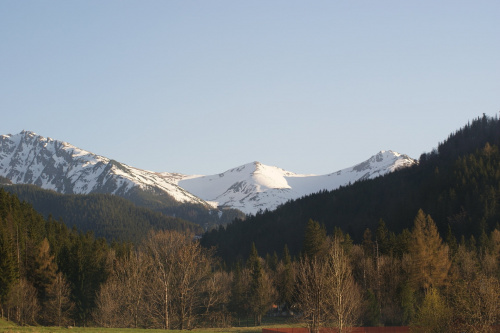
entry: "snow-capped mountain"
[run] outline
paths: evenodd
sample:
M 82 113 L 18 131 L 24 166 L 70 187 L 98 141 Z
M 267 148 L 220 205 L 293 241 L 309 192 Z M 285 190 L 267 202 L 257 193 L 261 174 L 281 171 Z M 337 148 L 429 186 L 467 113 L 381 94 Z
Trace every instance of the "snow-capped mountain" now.
M 207 176 L 186 176 L 178 180 L 178 185 L 206 201 L 215 202 L 220 206 L 226 206 L 239 209 L 246 213 L 253 214 L 266 209 L 273 210 L 279 205 L 287 201 L 324 190 L 333 190 L 360 180 L 369 179 L 384 175 L 397 169 L 411 166 L 418 162 L 408 156 L 391 151 L 382 151 L 367 160 L 353 167 L 344 169 L 327 175 L 311 175 L 297 174 L 272 166 L 268 166 L 255 162 L 238 167 L 217 175 Z
M 43 137 L 28 131 L 24 131 L 16 135 L 0 135 L 0 175 L 10 179 L 13 184 L 32 184 L 47 189 L 55 190 L 60 193 L 71 194 L 107 193 L 124 196 L 134 188 L 157 193 L 166 193 L 179 202 L 201 203 L 206 205 L 205 201 L 184 190 L 174 183 L 154 172 L 138 169 L 78 148 L 68 143 Z
M 0 135 L 0 175 L 9 179 L 15 184 L 32 184 L 66 194 L 108 193 L 125 197 L 137 189 L 158 195 L 167 194 L 177 202 L 201 204 L 210 209 L 220 206 L 239 209 L 247 214 L 253 214 L 262 209 L 272 210 L 286 201 L 323 190 L 332 190 L 356 181 L 380 176 L 401 168 L 413 165 L 417 162 L 407 156 L 390 151 L 383 151 L 356 166 L 325 175 L 311 175 L 297 174 L 272 166 L 267 166 L 258 162 L 249 163 L 217 175 L 207 176 L 192 176 L 175 173 L 160 173 L 138 169 L 76 147 L 68 143 L 43 137 L 27 130 L 15 135 Z

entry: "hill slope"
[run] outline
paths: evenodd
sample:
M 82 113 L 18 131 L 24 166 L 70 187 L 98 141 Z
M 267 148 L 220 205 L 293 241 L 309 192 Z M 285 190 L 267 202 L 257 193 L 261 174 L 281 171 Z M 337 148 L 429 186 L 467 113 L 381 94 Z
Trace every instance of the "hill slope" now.
M 113 195 L 96 193 L 87 195 L 63 195 L 50 190 L 44 190 L 32 185 L 12 185 L 3 187 L 5 190 L 17 196 L 19 200 L 29 202 L 35 210 L 47 218 L 51 216 L 57 220 L 61 219 L 69 228 L 74 227 L 83 232 L 92 231 L 96 237 L 103 237 L 109 240 L 130 241 L 137 242 L 141 240 L 153 229 L 184 231 L 188 229 L 198 234 L 202 234 L 203 230 L 199 225 L 178 218 L 170 217 L 143 207 L 138 207 L 126 199 Z
M 500 143 L 500 123 L 498 119 L 483 117 L 474 121 L 450 136 L 445 142 L 439 144 L 437 151 L 422 155 L 418 165 L 402 169 L 378 178 L 361 181 L 332 191 L 324 191 L 301 198 L 282 205 L 275 211 L 262 213 L 243 221 L 236 221 L 224 228 L 220 228 L 204 235 L 202 241 L 205 246 L 216 246 L 220 255 L 229 262 L 247 257 L 252 243 L 256 245 L 260 253 L 281 253 L 286 243 L 292 255 L 297 255 L 302 248 L 304 230 L 308 220 L 313 219 L 325 225 L 328 233 L 332 233 L 335 227 L 341 228 L 357 241 L 361 241 L 364 230 L 369 227 L 374 232 L 380 219 L 383 219 L 390 230 L 398 232 L 411 226 L 418 209 L 422 209 L 432 216 L 444 236 L 449 226 L 457 236 L 466 235 L 474 235 L 478 239 L 484 231 L 489 232 L 500 220 L 500 206 L 497 202 L 500 197 L 500 155 L 498 147 Z

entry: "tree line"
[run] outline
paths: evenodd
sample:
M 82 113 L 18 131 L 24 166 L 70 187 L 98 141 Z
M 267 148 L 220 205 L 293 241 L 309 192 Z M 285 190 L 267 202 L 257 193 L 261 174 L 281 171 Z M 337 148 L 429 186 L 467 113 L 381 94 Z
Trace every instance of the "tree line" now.
M 92 201 L 99 197 L 73 197 L 67 200 L 85 199 L 88 212 L 72 213 L 65 222 L 42 216 L 29 204 L 0 188 L 0 315 L 21 324 L 165 328 L 224 327 L 251 318 L 257 326 L 268 313 L 291 316 L 305 323 L 314 331 L 324 327 L 411 325 L 416 330 L 443 332 L 459 330 L 485 332 L 499 322 L 500 236 L 500 207 L 497 203 L 500 192 L 499 151 L 500 135 L 498 119 L 482 117 L 452 135 L 433 152 L 421 156 L 419 166 L 407 169 L 373 180 L 360 182 L 336 191 L 314 194 L 283 205 L 274 212 L 263 212 L 207 233 L 198 242 L 189 226 L 169 231 L 161 226 L 162 215 L 148 215 L 145 221 L 159 221 L 157 225 L 139 223 L 141 236 L 132 242 L 96 238 L 93 233 L 67 227 L 78 214 L 92 217 L 93 211 L 108 206 Z M 108 214 L 128 211 L 134 218 L 116 219 L 118 223 L 132 223 L 136 216 L 124 204 L 118 208 L 106 209 Z M 128 229 L 123 225 L 123 236 Z
M 450 224 L 454 236 L 459 238 L 463 235 L 468 238 L 472 234 L 477 240 L 483 233 L 491 233 L 500 219 L 500 206 L 497 201 L 500 196 L 500 173 L 497 168 L 500 163 L 500 120 L 496 117 L 492 118 L 484 116 L 473 121 L 451 135 L 434 150 L 421 156 L 418 165 L 396 171 L 375 179 L 360 181 L 333 191 L 322 191 L 285 203 L 273 211 L 263 211 L 243 219 L 237 219 L 225 226 L 220 226 L 204 234 L 202 244 L 207 247 L 217 246 L 217 254 L 229 263 L 248 258 L 251 244 L 255 243 L 258 249 L 264 253 L 281 252 L 286 243 L 292 255 L 299 255 L 304 239 L 303 231 L 309 218 L 324 224 L 330 235 L 337 227 L 350 234 L 356 242 L 361 242 L 365 228 L 376 229 L 379 218 L 383 219 L 389 229 L 399 233 L 406 228 L 411 228 L 415 212 L 422 209 L 433 217 L 441 234 L 446 233 Z
M 377 326 L 410 325 L 417 329 L 445 332 L 458 329 L 486 332 L 500 319 L 500 227 L 482 236 L 456 239 L 450 229 L 443 238 L 430 215 L 419 209 L 413 220 L 413 227 L 398 233 L 390 231 L 381 219 L 375 229 L 366 229 L 360 242 L 354 242 L 350 235 L 337 228 L 328 236 L 324 225 L 311 219 L 307 222 L 301 252 L 294 256 L 285 245 L 281 253 L 259 255 L 257 247 L 252 243 L 249 258 L 228 266 L 216 256 L 214 250 L 202 247 L 189 231 L 151 230 L 147 237 L 138 243 L 109 243 L 90 234 L 67 228 L 63 223 L 42 217 L 31 206 L 0 189 L 0 302 L 1 316 L 22 324 L 102 326 L 107 327 L 135 327 L 177 329 L 190 329 L 198 327 L 223 327 L 235 325 L 248 318 L 257 326 L 265 314 L 284 315 L 306 324 L 315 332 L 321 327 Z
M 411 229 L 405 229 L 399 234 L 389 231 L 381 219 L 375 231 L 365 230 L 362 243 L 355 243 L 349 235 L 338 229 L 331 235 L 327 235 L 325 227 L 313 220 L 308 221 L 304 235 L 304 242 L 300 255 L 292 258 L 286 245 L 280 257 L 275 253 L 261 257 L 253 243 L 248 259 L 228 268 L 213 255 L 213 250 L 204 249 L 191 236 L 173 231 L 154 232 L 142 243 L 120 256 L 112 255 L 113 263 L 109 279 L 101 286 L 97 298 L 94 318 L 97 324 L 108 327 L 143 327 L 173 329 L 190 329 L 198 327 L 221 327 L 235 325 L 250 317 L 255 325 L 260 325 L 264 315 L 284 315 L 306 324 L 316 333 L 322 327 L 338 327 L 342 333 L 351 326 L 391 326 L 410 325 L 414 331 L 433 332 L 465 331 L 488 332 L 500 321 L 500 228 L 496 228 L 488 235 L 476 241 L 474 237 L 457 241 L 451 232 L 442 238 L 431 216 L 419 209 L 416 215 Z

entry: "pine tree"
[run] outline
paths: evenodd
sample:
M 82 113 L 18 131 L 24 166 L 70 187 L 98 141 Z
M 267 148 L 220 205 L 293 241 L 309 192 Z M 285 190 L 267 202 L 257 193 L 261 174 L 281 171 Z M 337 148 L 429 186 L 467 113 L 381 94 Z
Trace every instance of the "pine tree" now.
M 262 315 L 269 309 L 272 304 L 274 294 L 270 280 L 262 266 L 260 256 L 259 258 L 254 242 L 252 245 L 249 261 L 250 277 L 250 287 L 248 300 L 250 311 L 253 314 L 255 326 L 261 324 Z
M 412 321 L 415 315 L 415 308 L 416 300 L 414 291 L 409 282 L 407 281 L 401 285 L 399 292 L 400 302 L 400 306 L 402 311 L 401 324 L 406 325 Z
M 10 240 L 6 229 L 2 219 L 0 217 L 0 312 L 1 310 L 0 316 L 3 317 L 3 308 L 1 305 L 7 301 L 7 297 L 12 287 L 15 283 L 18 278 L 18 273 L 16 261 L 14 255 L 15 251 L 11 241 Z
M 374 252 L 374 245 L 372 239 L 372 233 L 370 229 L 368 228 L 364 230 L 363 236 L 363 240 L 362 245 L 365 256 L 372 257 Z
M 277 284 L 278 300 L 282 306 L 284 304 L 284 308 L 288 310 L 292 304 L 294 291 L 294 274 L 291 260 L 287 245 L 285 245 L 283 252 L 283 258 L 278 265 Z
M 377 246 L 376 253 L 378 249 L 378 254 L 388 254 L 390 249 L 389 232 L 383 219 L 379 219 L 378 226 L 376 230 L 376 248 Z
M 366 326 L 379 326 L 380 322 L 380 312 L 379 303 L 374 292 L 370 289 L 366 289 L 364 297 L 365 298 L 364 305 L 364 319 L 363 324 Z
M 456 253 L 458 246 L 456 238 L 453 233 L 450 225 L 448 223 L 448 228 L 446 236 L 446 242 L 448 245 L 452 254 Z
M 303 252 L 305 256 L 312 257 L 324 255 L 326 251 L 326 231 L 324 227 L 314 220 L 310 219 L 307 224 L 304 237 Z
M 231 293 L 229 305 L 231 312 L 236 315 L 239 324 L 242 317 L 243 317 L 247 314 L 247 310 L 246 293 L 247 295 L 245 284 L 241 267 L 239 263 L 237 263 L 233 274 L 233 278 L 231 286 Z

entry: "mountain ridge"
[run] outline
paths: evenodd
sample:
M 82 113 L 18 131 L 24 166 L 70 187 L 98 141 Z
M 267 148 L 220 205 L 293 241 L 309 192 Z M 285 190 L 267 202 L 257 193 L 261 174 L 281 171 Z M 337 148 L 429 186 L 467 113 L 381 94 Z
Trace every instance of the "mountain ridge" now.
M 455 237 L 455 241 L 473 236 L 479 246 L 488 247 L 486 234 L 499 227 L 500 209 L 498 202 L 500 195 L 500 121 L 498 116 L 487 118 L 484 114 L 451 134 L 433 150 L 420 156 L 418 165 L 363 181 L 331 191 L 314 193 L 286 203 L 275 210 L 251 216 L 244 220 L 235 220 L 231 224 L 205 233 L 202 239 L 203 246 L 217 248 L 217 254 L 227 262 L 233 263 L 248 258 L 252 244 L 262 253 L 281 253 L 286 244 L 291 256 L 300 256 L 304 242 L 304 232 L 309 219 L 321 224 L 328 234 L 334 234 L 340 230 L 350 235 L 354 242 L 363 243 L 366 235 L 382 232 L 381 239 L 396 241 L 388 232 L 399 233 L 412 228 L 416 214 L 420 209 L 431 216 L 442 236 Z M 358 169 L 364 169 L 365 165 L 358 165 Z
M 9 179 L 15 184 L 31 184 L 65 194 L 109 193 L 127 198 L 136 197 L 138 192 L 152 193 L 157 197 L 165 196 L 170 197 L 172 202 L 180 204 L 192 204 L 200 206 L 209 211 L 217 210 L 221 213 L 223 208 L 239 209 L 246 214 L 255 214 L 260 211 L 271 210 L 288 201 L 323 190 L 332 190 L 360 180 L 377 177 L 400 168 L 408 167 L 417 163 L 413 158 L 391 151 L 383 151 L 352 167 L 343 169 L 326 175 L 298 174 L 273 166 L 269 166 L 256 161 L 236 167 L 215 175 L 185 175 L 180 173 L 158 172 L 142 170 L 90 152 L 72 145 L 66 142 L 43 137 L 33 132 L 24 130 L 15 136 L 10 134 L 0 136 L 0 175 Z
M 410 167 L 418 162 L 406 155 L 390 151 L 381 151 L 367 160 L 352 167 L 342 169 L 325 175 L 305 174 L 298 174 L 273 166 L 268 166 L 256 161 L 229 170 L 223 173 L 209 176 L 187 176 L 177 180 L 178 185 L 206 201 L 217 202 L 221 206 L 228 206 L 239 209 L 244 212 L 254 214 L 261 210 L 272 210 L 287 201 L 299 198 L 306 195 L 324 190 L 330 191 L 357 181 L 378 177 L 401 168 Z
M 156 173 L 136 168 L 76 147 L 66 142 L 43 137 L 31 131 L 23 131 L 16 135 L 0 135 L 0 174 L 16 184 L 32 184 L 61 193 L 70 194 L 107 193 L 118 195 L 128 193 L 136 184 L 142 189 L 157 188 L 166 192 L 179 202 L 206 203 L 183 190 L 176 185 L 167 181 Z

